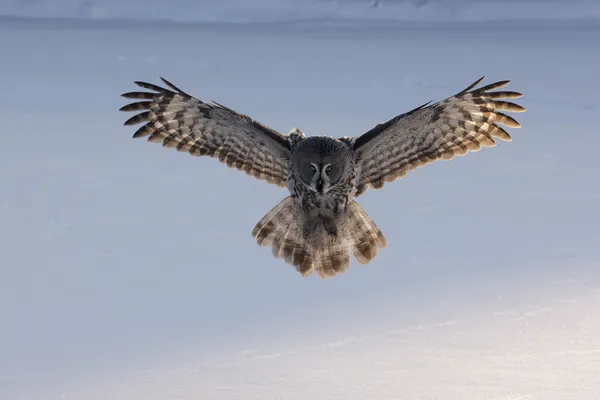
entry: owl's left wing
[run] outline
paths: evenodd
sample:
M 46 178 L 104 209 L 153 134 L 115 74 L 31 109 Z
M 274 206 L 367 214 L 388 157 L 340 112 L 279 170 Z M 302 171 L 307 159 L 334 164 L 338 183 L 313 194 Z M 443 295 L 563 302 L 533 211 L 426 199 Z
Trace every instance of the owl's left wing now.
M 255 177 L 285 188 L 291 162 L 290 144 L 287 137 L 246 116 L 215 102 L 207 102 L 186 93 L 161 77 L 169 89 L 143 82 L 134 82 L 139 86 L 152 92 L 129 92 L 121 95 L 126 98 L 142 100 L 123 106 L 120 111 L 133 111 L 140 112 L 127 120 L 125 125 L 145 124 L 134 133 L 133 138 L 148 137 L 149 142 L 161 142 L 164 147 L 175 148 L 179 151 L 188 152 L 192 155 L 213 157 L 228 165 Z
M 361 194 L 369 187 L 380 189 L 386 182 L 390 182 L 404 176 L 410 171 L 439 159 L 449 160 L 455 157 L 479 150 L 483 147 L 492 147 L 496 145 L 494 138 L 509 142 L 512 138 L 499 124 L 518 129 L 520 125 L 516 120 L 500 111 L 524 112 L 524 107 L 504 100 L 519 98 L 523 94 L 510 91 L 490 91 L 507 85 L 510 81 L 501 81 L 475 89 L 472 89 L 482 81 L 483 77 L 453 96 L 431 105 L 426 104 L 377 126 L 354 140 L 355 162 L 360 170 L 356 196 Z

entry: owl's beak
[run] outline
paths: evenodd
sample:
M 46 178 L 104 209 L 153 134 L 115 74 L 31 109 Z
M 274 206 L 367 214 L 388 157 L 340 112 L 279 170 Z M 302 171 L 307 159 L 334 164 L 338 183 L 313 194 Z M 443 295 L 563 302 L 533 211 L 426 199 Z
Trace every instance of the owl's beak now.
M 316 186 L 317 190 L 319 193 L 323 193 L 323 187 L 324 183 L 322 179 L 320 177 L 317 181 L 317 185 Z

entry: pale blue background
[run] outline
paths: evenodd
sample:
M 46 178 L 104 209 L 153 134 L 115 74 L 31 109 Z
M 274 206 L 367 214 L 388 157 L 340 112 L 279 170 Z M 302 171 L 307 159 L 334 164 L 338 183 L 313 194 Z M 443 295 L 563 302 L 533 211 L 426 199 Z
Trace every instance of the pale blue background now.
M 600 391 L 600 273 L 600 212 L 598 112 L 600 26 L 595 18 L 595 2 L 552 2 L 546 8 L 540 1 L 514 2 L 382 2 L 373 12 L 370 2 L 306 2 L 300 13 L 295 1 L 259 3 L 250 11 L 234 1 L 188 8 L 192 2 L 130 2 L 10 1 L 0 4 L 0 69 L 2 73 L 0 171 L 0 393 L 2 399 L 472 399 L 593 399 Z M 121 126 L 127 115 L 116 110 L 126 102 L 118 94 L 135 89 L 134 80 L 158 81 L 159 74 L 197 96 L 221 102 L 285 133 L 295 125 L 308 134 L 359 135 L 376 124 L 425 102 L 451 96 L 482 75 L 492 80 L 513 79 L 510 88 L 527 94 L 520 101 L 529 111 L 517 116 L 524 128 L 511 131 L 513 142 L 421 169 L 379 191 L 370 191 L 358 200 L 387 235 L 389 246 L 368 266 L 353 265 L 347 274 L 333 280 L 306 279 L 253 242 L 251 227 L 287 193 L 206 158 L 198 159 L 131 138 L 134 128 Z M 480 13 L 488 23 L 465 22 Z M 145 19 L 137 22 L 115 21 L 116 17 Z M 217 22 L 179 24 L 180 19 Z

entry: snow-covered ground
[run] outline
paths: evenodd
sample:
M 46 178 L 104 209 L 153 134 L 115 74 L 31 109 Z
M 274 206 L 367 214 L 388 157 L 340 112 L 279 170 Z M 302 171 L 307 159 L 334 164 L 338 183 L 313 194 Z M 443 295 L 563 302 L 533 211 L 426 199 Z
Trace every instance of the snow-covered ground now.
M 600 166 L 598 155 L 600 26 L 593 22 L 560 25 L 519 23 L 361 27 L 245 25 L 196 25 L 3 19 L 0 24 L 0 69 L 2 73 L 0 179 L 0 398 L 9 400 L 182 399 L 596 399 L 600 389 Z M 453 94 L 484 74 L 491 80 L 513 79 L 509 88 L 526 94 L 519 102 L 529 110 L 517 116 L 524 128 L 511 131 L 513 142 L 420 169 L 380 191 L 370 191 L 358 200 L 387 235 L 389 244 L 368 267 L 356 265 L 337 279 L 304 278 L 254 243 L 251 228 L 286 192 L 227 168 L 212 159 L 191 157 L 131 138 L 134 130 L 121 126 L 127 115 L 117 111 L 125 102 L 118 94 L 135 89 L 132 80 L 157 81 L 159 74 L 201 98 L 217 100 L 285 133 L 295 125 L 310 134 L 358 135 L 380 122 L 423 103 Z
M 600 19 L 600 5 L 597 0 L 375 0 L 151 0 L 3 0 L 0 4 L 0 15 L 36 18 L 70 18 L 91 20 L 121 19 L 130 20 L 196 22 L 225 22 L 230 23 L 298 21 L 306 22 L 325 21 L 349 22 L 418 21 L 493 21 L 502 20 L 552 21 Z

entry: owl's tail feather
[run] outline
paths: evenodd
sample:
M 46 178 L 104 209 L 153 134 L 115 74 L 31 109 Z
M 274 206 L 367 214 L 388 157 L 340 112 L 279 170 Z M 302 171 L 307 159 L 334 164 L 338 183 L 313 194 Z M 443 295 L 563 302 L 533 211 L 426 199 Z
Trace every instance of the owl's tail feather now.
M 376 257 L 378 248 L 385 248 L 388 242 L 382 232 L 365 211 L 354 201 L 350 201 L 349 208 L 345 230 L 345 237 L 353 255 L 360 264 L 367 264 Z
M 273 254 L 276 258 L 282 258 L 304 276 L 309 276 L 314 270 L 323 278 L 332 277 L 345 271 L 350 266 L 350 251 L 360 264 L 365 264 L 371 261 L 376 255 L 378 248 L 386 247 L 386 240 L 381 231 L 361 207 L 354 200 L 349 204 L 347 216 L 331 222 L 335 224 L 337 234 L 331 234 L 331 229 L 326 229 L 322 223 L 311 221 L 303 217 L 291 197 L 287 197 L 266 214 L 256 225 L 252 233 L 260 246 L 271 246 Z
M 294 266 L 304 276 L 308 276 L 312 273 L 314 260 L 312 256 L 310 247 L 306 241 L 300 224 L 301 218 L 292 198 L 288 196 L 279 203 L 272 209 L 257 223 L 252 232 L 252 236 L 256 239 L 258 244 L 262 247 L 271 246 L 273 254 L 276 258 L 284 258 L 287 263 Z

